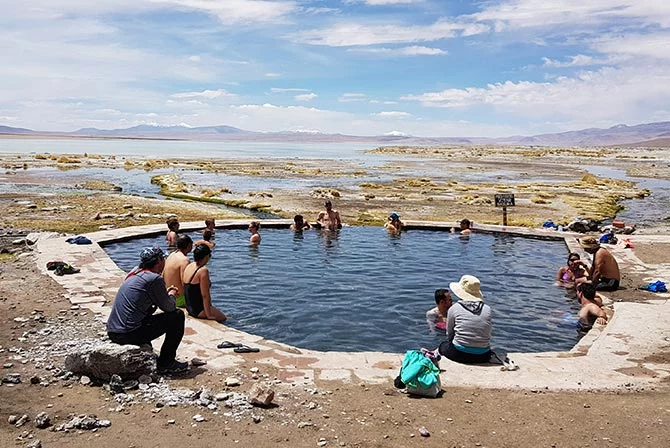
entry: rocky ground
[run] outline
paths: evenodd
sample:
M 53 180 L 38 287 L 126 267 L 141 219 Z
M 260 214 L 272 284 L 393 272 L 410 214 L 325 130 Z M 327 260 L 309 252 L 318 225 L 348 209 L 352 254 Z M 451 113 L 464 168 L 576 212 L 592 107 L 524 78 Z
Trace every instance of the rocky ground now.
M 454 388 L 444 383 L 444 394 L 436 399 L 415 399 L 395 390 L 391 384 L 376 385 L 322 381 L 311 388 L 281 382 L 270 367 L 249 364 L 227 371 L 211 371 L 204 365 L 179 378 L 153 378 L 115 395 L 106 384 L 69 374 L 64 367 L 64 355 L 83 346 L 103 343 L 104 325 L 87 311 L 71 307 L 60 286 L 36 270 L 27 243 L 12 244 L 37 228 L 78 234 L 105 226 L 123 226 L 162 222 L 174 212 L 183 220 L 245 216 L 209 204 L 150 199 L 113 193 L 113 185 L 89 184 L 93 191 L 76 194 L 36 195 L 17 192 L 0 195 L 4 228 L 0 230 L 0 310 L 0 446 L 59 446 L 144 447 L 172 445 L 210 446 L 214 444 L 265 447 L 276 446 L 304 447 L 325 446 L 372 447 L 393 446 L 506 447 L 529 446 L 580 447 L 665 446 L 670 436 L 670 394 L 667 387 L 618 394 L 592 392 L 562 393 Z M 396 179 L 339 191 L 327 179 L 362 176 L 363 167 L 337 161 L 325 171 L 322 161 L 285 162 L 269 161 L 258 163 L 205 161 L 183 164 L 184 168 L 280 177 L 324 176 L 324 188 L 303 192 L 280 191 L 231 194 L 222 191 L 206 192 L 187 184 L 183 193 L 237 200 L 288 216 L 297 211 L 310 216 L 319 210 L 324 197 L 333 197 L 349 223 L 379 223 L 390 209 L 400 209 L 408 219 L 457 219 L 465 215 L 481 221 L 498 219 L 484 200 L 501 185 L 470 185 L 446 176 L 426 179 L 401 174 L 418 168 L 420 161 L 397 161 L 382 167 L 384 173 L 397 173 Z M 516 157 L 530 164 L 516 164 L 517 185 L 529 185 L 516 220 L 533 222 L 546 219 L 548 210 L 570 216 L 578 211 L 568 198 L 589 188 L 640 194 L 629 187 L 588 178 L 572 164 L 561 169 L 543 163 L 566 156 L 562 153 L 501 154 L 484 148 L 481 155 L 499 160 L 482 161 L 474 150 L 463 155 L 463 149 L 438 151 L 438 168 L 456 165 L 464 171 L 491 170 L 505 158 Z M 111 157 L 26 156 L 3 161 L 16 182 L 34 166 L 109 166 L 149 170 L 173 161 L 117 160 Z M 589 154 L 595 165 L 604 159 L 660 176 L 668 175 L 646 160 L 648 152 L 633 153 L 634 159 L 620 159 L 608 150 Z M 255 384 L 274 389 L 274 407 L 264 408 L 249 405 L 246 399 Z M 667 246 L 651 245 L 636 247 L 636 253 L 646 263 L 669 263 Z M 633 289 L 642 280 L 624 275 L 625 291 L 613 296 L 613 300 L 644 300 L 644 294 Z M 565 185 L 556 189 L 528 178 L 528 174 L 564 177 Z M 179 187 L 179 179 L 168 184 Z
M 405 219 L 454 221 L 466 216 L 477 222 L 495 224 L 501 221 L 500 210 L 493 206 L 494 193 L 515 192 L 517 205 L 509 210 L 510 225 L 536 226 L 548 219 L 563 225 L 578 216 L 600 220 L 613 217 L 619 209 L 621 199 L 643 197 L 649 193 L 629 182 L 590 175 L 582 166 L 589 165 L 613 167 L 637 176 L 668 179 L 669 149 L 610 148 L 460 147 L 420 148 L 390 147 L 371 151 L 378 163 L 344 160 L 274 159 L 253 160 L 211 159 L 192 161 L 181 159 L 134 159 L 88 155 L 28 155 L 4 156 L 5 182 L 41 182 L 32 173 L 34 168 L 54 167 L 67 171 L 80 189 L 92 192 L 77 199 L 58 194 L 35 205 L 42 211 L 42 225 L 56 226 L 63 207 L 88 205 L 90 209 L 81 217 L 89 221 L 95 204 L 114 217 L 93 225 L 132 225 L 141 221 L 140 212 L 131 210 L 135 216 L 125 217 L 129 211 L 121 207 L 126 202 L 114 203 L 114 195 L 96 193 L 102 190 L 114 190 L 115 184 L 94 179 L 83 179 L 77 173 L 80 168 L 105 168 L 118 170 L 121 177 L 125 171 L 171 169 L 171 174 L 157 174 L 152 180 L 165 196 L 208 204 L 226 204 L 242 210 L 262 211 L 289 218 L 298 212 L 313 220 L 322 208 L 324 198 L 332 199 L 347 223 L 353 225 L 382 224 L 391 210 L 398 210 Z M 264 180 L 292 181 L 282 187 L 259 190 L 252 187 L 241 189 L 232 188 L 225 180 L 217 181 L 218 175 Z M 143 214 L 185 213 L 175 200 L 162 207 L 159 201 L 143 208 Z M 184 179 L 186 173 L 206 173 L 207 185 L 200 185 Z M 26 225 L 28 217 L 11 207 L 8 220 L 16 220 L 15 226 Z M 310 188 L 301 187 L 307 181 Z
M 436 399 L 416 399 L 399 392 L 390 384 L 375 385 L 326 381 L 307 388 L 280 382 L 268 366 L 257 367 L 252 361 L 240 368 L 218 372 L 199 366 L 182 378 L 153 378 L 153 382 L 113 395 L 105 384 L 68 374 L 63 365 L 64 355 L 86 345 L 102 343 L 104 325 L 90 313 L 70 306 L 60 286 L 37 271 L 28 257 L 5 256 L 0 266 L 0 360 L 2 364 L 0 394 L 0 446 L 25 447 L 40 441 L 42 446 L 101 447 L 145 447 L 186 444 L 196 447 L 215 444 L 263 447 L 278 446 L 304 447 L 323 446 L 373 447 L 389 446 L 490 447 L 545 446 L 565 447 L 590 446 L 615 447 L 632 446 L 664 447 L 669 435 L 670 395 L 666 388 L 617 394 L 589 392 L 573 393 L 548 393 L 541 390 L 517 391 L 453 388 L 444 383 L 444 394 Z M 256 383 L 275 390 L 272 408 L 250 406 L 245 397 Z

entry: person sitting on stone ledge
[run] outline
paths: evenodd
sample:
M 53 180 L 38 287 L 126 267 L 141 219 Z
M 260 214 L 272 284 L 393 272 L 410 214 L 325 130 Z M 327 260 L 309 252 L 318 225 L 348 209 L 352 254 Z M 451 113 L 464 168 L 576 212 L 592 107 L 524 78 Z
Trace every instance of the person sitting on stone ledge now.
M 162 274 L 166 284 L 173 285 L 178 289 L 175 293 L 177 307 L 186 307 L 184 292 L 184 287 L 182 277 L 184 270 L 189 263 L 188 255 L 191 251 L 193 247 L 192 239 L 187 235 L 183 234 L 178 236 L 177 241 L 177 251 L 170 254 L 165 261 L 165 266 Z
M 588 253 L 593 255 L 593 260 L 588 279 L 595 285 L 596 290 L 601 291 L 614 291 L 618 289 L 620 285 L 620 272 L 618 264 L 615 258 L 607 249 L 603 248 L 595 237 L 591 236 L 587 236 L 578 240 L 581 247 Z M 576 284 L 581 283 L 587 279 L 577 279 Z
M 165 339 L 162 345 L 157 363 L 158 373 L 178 373 L 188 369 L 188 363 L 176 361 L 176 353 L 183 337 L 185 318 L 184 313 L 176 307 L 175 300 L 176 286 L 167 287 L 161 273 L 165 266 L 165 255 L 159 247 L 149 247 L 141 251 L 139 268 L 129 275 L 118 290 L 106 327 L 110 341 L 122 345 L 151 345 L 151 341 L 165 334 Z M 154 315 L 157 308 L 164 312 Z
M 211 258 L 211 249 L 206 245 L 199 245 L 193 252 L 194 261 L 186 267 L 183 274 L 183 278 L 187 310 L 190 316 L 201 319 L 215 320 L 219 322 L 225 321 L 227 317 L 224 313 L 211 304 L 211 283 L 209 270 L 206 265 Z

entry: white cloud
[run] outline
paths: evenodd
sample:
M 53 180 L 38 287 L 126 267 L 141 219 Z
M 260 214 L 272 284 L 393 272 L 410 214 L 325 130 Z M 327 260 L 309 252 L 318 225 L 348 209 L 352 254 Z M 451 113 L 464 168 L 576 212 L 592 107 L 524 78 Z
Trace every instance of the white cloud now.
M 238 95 L 231 93 L 224 89 L 219 89 L 217 90 L 206 90 L 198 92 L 189 92 L 179 93 L 171 95 L 174 98 L 184 99 L 199 98 L 203 98 L 209 100 L 220 98 L 233 98 Z
M 268 72 L 263 75 L 267 78 L 278 78 L 282 76 L 282 74 L 281 73 L 269 72 Z
M 309 92 L 309 89 L 299 88 L 274 88 L 274 87 L 270 89 L 272 93 L 281 93 L 300 92 Z
M 412 114 L 406 112 L 398 111 L 385 111 L 377 113 L 371 115 L 382 118 L 407 118 L 412 116 Z
M 605 36 L 598 38 L 591 43 L 592 47 L 598 51 L 604 53 L 643 58 L 651 58 L 661 60 L 670 60 L 670 33 L 664 32 L 665 33 L 645 34 L 630 34 L 615 36 Z
M 406 46 L 408 47 L 392 48 L 387 48 L 383 47 L 377 48 L 355 48 L 347 51 L 372 54 L 377 54 L 393 56 L 427 56 L 446 55 L 447 51 L 438 48 L 434 48 L 423 46 Z
M 296 2 L 292 1 L 241 0 L 147 0 L 150 2 L 157 4 L 177 5 L 178 6 L 206 12 L 215 16 L 222 22 L 227 24 L 236 23 L 263 22 L 283 22 L 287 20 L 287 17 L 298 9 Z
M 591 0 L 587 1 L 571 0 L 509 0 L 496 4 L 492 4 L 480 12 L 472 14 L 470 18 L 477 22 L 493 22 L 497 30 L 522 28 L 527 27 L 538 27 L 549 28 L 556 25 L 579 26 L 609 23 L 617 19 L 627 19 L 638 20 L 645 24 L 659 24 L 663 26 L 670 26 L 670 2 L 663 0 Z
M 364 101 L 367 99 L 367 95 L 360 93 L 345 93 L 339 97 L 338 101 L 343 103 L 352 102 L 357 102 Z
M 382 25 L 368 25 L 356 23 L 340 23 L 329 28 L 317 29 L 296 33 L 289 37 L 298 42 L 307 44 L 337 47 L 344 46 L 360 46 L 380 44 L 419 42 L 435 41 L 454 37 L 461 33 L 466 32 L 470 35 L 484 32 L 488 29 L 487 25 L 479 24 L 475 26 L 465 23 L 453 22 L 445 19 L 441 19 L 430 25 L 424 26 Z
M 542 58 L 543 62 L 543 66 L 548 67 L 560 68 L 582 66 L 598 65 L 595 61 L 593 57 L 580 54 L 574 56 L 570 56 L 569 60 L 565 61 L 553 60 L 549 58 L 545 57 Z
M 387 5 L 410 4 L 414 4 L 422 2 L 424 0 L 361 0 L 362 3 L 373 6 Z
M 308 102 L 313 100 L 317 98 L 319 96 L 311 91 L 310 93 L 297 95 L 293 98 L 298 101 Z
M 597 121 L 617 123 L 646 121 L 649 110 L 657 110 L 670 101 L 670 91 L 666 87 L 670 82 L 670 72 L 663 67 L 650 65 L 623 69 L 606 67 L 596 71 L 585 71 L 573 77 L 559 77 L 553 82 L 508 81 L 501 83 L 490 84 L 483 88 L 476 87 L 446 90 L 402 97 L 403 100 L 418 101 L 429 107 L 460 108 L 485 106 L 494 108 L 499 112 L 509 113 L 530 119 L 551 118 L 558 120 L 568 120 L 580 125 L 587 125 Z

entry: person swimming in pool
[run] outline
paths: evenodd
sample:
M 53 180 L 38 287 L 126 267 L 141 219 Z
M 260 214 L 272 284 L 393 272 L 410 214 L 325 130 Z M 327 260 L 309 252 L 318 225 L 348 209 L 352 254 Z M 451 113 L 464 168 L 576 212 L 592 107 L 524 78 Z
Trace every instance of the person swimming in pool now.
M 574 288 L 574 285 L 577 279 L 586 278 L 588 274 L 588 268 L 584 262 L 580 260 L 580 255 L 572 251 L 568 256 L 567 265 L 558 269 L 556 276 L 556 285 L 568 288 Z
M 220 322 L 224 321 L 228 318 L 224 313 L 211 304 L 211 284 L 209 270 L 207 264 L 211 258 L 211 249 L 206 245 L 199 245 L 193 252 L 194 261 L 185 268 L 182 279 L 184 284 L 184 289 L 186 305 L 187 310 L 190 316 L 201 319 L 214 320 Z
M 332 206 L 332 202 L 330 200 L 326 200 L 324 204 L 325 208 L 325 211 L 320 212 L 317 218 L 316 222 L 321 228 L 325 230 L 334 231 L 338 230 L 342 228 L 342 224 L 339 212 L 337 210 L 333 210 Z
M 177 238 L 180 225 L 177 216 L 173 216 L 168 218 L 166 222 L 168 229 L 166 236 L 166 240 L 167 250 L 169 254 L 177 250 Z
M 249 241 L 250 244 L 256 246 L 261 243 L 261 236 L 259 233 L 260 226 L 260 222 L 258 221 L 253 221 L 249 224 L 248 229 L 251 234 Z
M 435 291 L 434 296 L 435 302 L 437 306 L 431 309 L 426 312 L 426 319 L 432 331 L 434 329 L 442 332 L 446 331 L 447 315 L 449 309 L 452 305 L 452 298 L 449 290 L 440 288 Z
M 391 212 L 388 218 L 388 222 L 384 226 L 386 230 L 390 233 L 400 233 L 403 229 L 404 225 L 400 219 L 400 215 L 396 212 Z
M 307 230 L 311 229 L 311 226 L 309 222 L 305 221 L 303 216 L 298 214 L 294 216 L 294 223 L 290 225 L 290 230 L 294 231 L 295 232 L 302 232 L 303 230 Z
M 470 228 L 471 226 L 471 221 L 468 219 L 463 219 L 460 221 L 460 225 L 459 229 L 453 228 L 451 230 L 452 233 L 460 233 L 461 236 L 469 236 L 472 232 Z
M 216 243 L 212 241 L 213 235 L 212 231 L 209 229 L 205 229 L 202 235 L 202 239 L 197 241 L 194 243 L 194 247 L 197 247 L 204 244 L 205 245 L 209 246 L 211 250 L 213 250 L 215 246 Z

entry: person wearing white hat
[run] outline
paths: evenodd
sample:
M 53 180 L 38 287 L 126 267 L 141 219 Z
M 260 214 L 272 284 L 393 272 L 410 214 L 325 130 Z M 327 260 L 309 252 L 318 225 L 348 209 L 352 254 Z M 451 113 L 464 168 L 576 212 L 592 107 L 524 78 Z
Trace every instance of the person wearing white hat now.
M 459 363 L 472 364 L 489 362 L 492 352 L 490 348 L 490 342 L 492 330 L 492 311 L 489 305 L 483 303 L 483 296 L 481 292 L 479 279 L 470 275 L 463 275 L 459 282 L 452 282 L 449 286 L 451 292 L 460 300 L 449 308 L 447 316 L 447 340 L 442 343 L 439 348 L 439 353 L 449 359 Z

